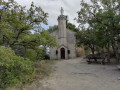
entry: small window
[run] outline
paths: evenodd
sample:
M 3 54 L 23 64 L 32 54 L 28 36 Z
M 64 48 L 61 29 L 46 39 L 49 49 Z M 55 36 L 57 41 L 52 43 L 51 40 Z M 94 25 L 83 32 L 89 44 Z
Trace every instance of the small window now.
M 58 50 L 56 50 L 56 56 L 58 54 Z
M 68 54 L 70 54 L 70 50 L 68 50 Z

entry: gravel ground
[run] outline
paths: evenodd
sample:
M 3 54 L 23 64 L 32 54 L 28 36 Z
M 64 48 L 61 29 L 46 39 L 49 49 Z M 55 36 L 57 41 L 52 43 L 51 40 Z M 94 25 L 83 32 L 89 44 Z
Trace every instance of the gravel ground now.
M 55 66 L 55 71 L 51 75 L 50 77 L 45 79 L 39 83 L 38 84 L 39 87 L 37 89 L 33 89 L 33 88 L 30 90 L 120 90 L 120 72 L 115 65 L 110 65 L 92 64 L 87 64 L 86 61 L 81 58 L 77 58 L 77 59 L 66 60 L 58 61 Z

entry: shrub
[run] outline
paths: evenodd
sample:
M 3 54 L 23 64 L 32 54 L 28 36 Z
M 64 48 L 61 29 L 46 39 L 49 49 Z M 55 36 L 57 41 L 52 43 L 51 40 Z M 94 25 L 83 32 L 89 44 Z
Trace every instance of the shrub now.
M 37 56 L 37 54 L 35 50 L 31 49 L 26 49 L 25 54 L 25 58 L 27 58 L 33 61 L 35 61 Z
M 45 58 L 46 52 L 44 48 L 38 48 L 36 49 L 37 55 L 37 60 L 44 60 Z
M 0 85 L 3 89 L 4 88 L 8 86 L 10 86 L 22 83 L 27 83 L 31 81 L 32 79 L 32 77 L 34 73 L 34 68 L 31 61 L 29 59 L 25 59 L 22 57 L 14 55 L 16 54 L 10 49 L 12 48 L 1 46 L 0 47 L 0 67 L 4 67 L 0 70 Z
M 36 49 L 35 50 L 31 49 L 26 49 L 25 56 L 25 58 L 27 58 L 33 61 L 38 60 L 44 60 L 45 58 L 46 53 L 44 48 L 36 47 Z

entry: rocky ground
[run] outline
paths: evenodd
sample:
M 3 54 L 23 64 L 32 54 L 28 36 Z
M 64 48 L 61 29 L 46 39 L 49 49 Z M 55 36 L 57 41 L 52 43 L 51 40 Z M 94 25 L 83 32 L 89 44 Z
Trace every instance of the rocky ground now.
M 120 90 L 120 72 L 116 66 L 117 65 L 110 65 L 92 64 L 87 64 L 85 60 L 82 58 L 76 58 L 78 59 L 65 60 L 59 61 L 54 65 L 55 70 L 52 75 L 48 78 L 46 78 L 35 85 L 34 84 L 29 87 L 28 90 Z

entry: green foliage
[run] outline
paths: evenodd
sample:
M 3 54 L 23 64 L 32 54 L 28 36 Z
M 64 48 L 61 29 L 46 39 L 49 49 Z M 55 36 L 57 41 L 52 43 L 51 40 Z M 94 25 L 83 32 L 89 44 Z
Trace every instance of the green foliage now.
M 25 58 L 27 58 L 31 60 L 32 61 L 40 60 L 44 60 L 46 53 L 45 49 L 43 48 L 37 47 L 33 50 L 34 49 L 26 49 L 25 56 Z
M 81 35 L 82 34 L 77 35 L 80 37 L 81 38 L 77 40 L 82 40 L 82 42 L 85 46 L 85 44 L 87 45 L 91 44 L 91 42 L 95 41 L 94 46 L 97 47 L 102 47 L 100 48 L 106 47 L 107 51 L 108 55 L 109 53 L 109 49 L 111 44 L 114 52 L 114 53 L 116 56 L 117 61 L 119 61 L 119 57 L 117 50 L 116 44 L 120 42 L 118 42 L 120 31 L 120 14 L 119 16 L 120 1 L 118 0 L 91 0 L 91 4 L 85 2 L 85 0 L 82 0 L 81 3 L 81 8 L 79 12 L 78 10 L 78 17 L 77 22 L 81 25 L 79 26 L 84 27 L 87 23 L 89 27 L 86 28 L 89 29 L 89 34 L 87 36 L 91 36 L 88 39 L 84 38 L 83 37 L 83 40 L 81 36 L 78 35 Z M 79 41 L 79 44 L 81 44 L 81 41 Z M 88 42 L 86 43 L 85 43 L 87 39 Z M 86 37 L 86 35 L 85 33 L 84 37 Z M 109 54 L 108 56 L 110 56 Z M 83 28 L 82 29 L 83 31 Z
M 12 48 L 15 52 L 15 53 L 23 50 L 19 47 L 22 47 L 26 49 L 34 49 L 39 46 L 42 45 L 45 47 L 49 46 L 53 47 L 56 46 L 55 38 L 52 36 L 50 36 L 48 31 L 43 31 L 43 28 L 41 27 L 41 23 L 43 24 L 47 24 L 47 21 L 48 13 L 46 13 L 39 7 L 35 6 L 33 2 L 32 1 L 31 5 L 29 9 L 26 9 L 26 7 L 19 5 L 16 1 L 12 0 L 5 1 L 3 0 L 0 3 L 3 7 L 4 8 L 0 9 L 0 41 L 0 45 L 8 46 Z M 21 52 L 16 55 L 23 56 L 24 52 Z M 35 32 L 33 35 L 31 32 L 31 30 Z M 13 48 L 16 47 L 15 49 Z M 33 53 L 32 51 L 31 53 Z
M 48 31 L 51 33 L 55 31 L 56 30 L 58 30 L 58 25 L 53 25 L 55 26 L 49 27 Z
M 88 29 L 87 30 L 85 29 L 82 30 L 77 33 L 77 41 L 78 39 L 77 45 L 79 46 L 84 45 L 88 45 L 95 44 L 96 40 L 95 42 L 95 34 L 94 30 Z
M 45 59 L 46 51 L 44 47 L 37 47 L 33 50 L 34 49 L 26 49 L 25 56 L 25 58 L 27 58 L 31 60 L 32 61 L 40 60 L 44 60 Z
M 1 70 L 0 71 L 0 83 L 1 87 L 6 88 L 8 86 L 10 86 L 22 83 L 27 83 L 31 81 L 32 79 L 32 77 L 34 73 L 34 68 L 31 61 L 29 59 L 25 59 L 21 57 L 15 55 L 15 53 L 10 49 L 12 48 L 1 46 L 0 47 L 0 67 L 4 68 Z
M 41 28 L 41 23 L 43 24 L 47 24 L 47 20 L 48 14 L 43 11 L 40 7 L 35 6 L 33 2 L 32 1 L 31 5 L 29 9 L 26 9 L 26 7 L 19 5 L 16 1 L 12 0 L 5 1 L 4 0 L 0 1 L 0 5 L 4 6 L 0 10 L 0 45 L 3 45 L 7 47 L 0 46 L 0 69 L 3 68 L 0 71 L 0 87 L 6 88 L 4 87 L 11 86 L 17 84 L 23 83 L 27 83 L 31 81 L 32 81 L 32 77 L 34 73 L 34 68 L 32 64 L 36 59 L 40 60 L 44 58 L 45 54 L 45 48 L 49 46 L 53 47 L 57 45 L 55 41 L 56 41 L 54 37 L 49 35 L 49 32 L 47 31 L 43 31 L 42 26 Z M 34 30 L 35 33 L 33 34 L 32 35 L 31 30 Z M 39 45 L 43 46 L 43 49 L 37 47 L 41 46 Z M 19 55 L 27 57 L 25 59 Z M 25 56 L 24 53 L 25 49 L 26 51 Z
M 41 45 L 45 47 L 49 46 L 52 47 L 53 47 L 57 45 L 56 40 L 54 36 L 49 35 L 49 32 L 47 31 L 44 31 L 40 32 L 35 32 L 35 33 L 30 35 L 26 35 L 24 38 L 23 36 L 19 42 L 24 46 L 27 48 L 34 49 L 39 46 Z
M 119 26 L 120 16 L 118 12 L 119 12 L 119 4 L 120 4 L 119 0 L 91 0 L 92 3 L 90 4 L 87 3 L 83 0 L 81 2 L 82 9 L 81 7 L 81 9 L 78 13 L 78 20 L 77 18 L 78 24 L 79 22 L 81 26 L 85 26 L 83 25 L 87 24 L 89 25 L 88 29 L 89 28 L 94 30 L 97 43 L 99 45 L 103 47 L 103 46 L 107 45 L 108 41 L 111 41 L 109 42 L 115 43 L 114 37 L 118 37 L 118 36 L 120 32 L 119 29 L 120 31 L 120 24 Z
M 67 26 L 67 28 L 71 30 L 71 31 L 78 32 L 79 32 L 78 28 L 76 28 L 76 26 L 71 23 L 68 23 Z
M 77 46 L 81 46 L 82 45 L 86 46 L 90 48 L 92 52 L 92 54 L 94 54 L 96 46 L 95 47 L 96 43 L 96 39 L 95 35 L 96 35 L 94 30 L 87 28 L 89 29 L 83 29 L 83 30 L 78 32 L 76 36 L 77 36 Z
M 37 55 L 36 60 L 44 60 L 45 58 L 46 52 L 44 48 L 36 48 Z
M 27 58 L 31 60 L 31 61 L 35 61 L 37 56 L 37 54 L 35 50 L 31 49 L 26 49 L 25 54 L 25 58 Z
M 57 46 L 56 40 L 54 36 L 49 35 L 49 31 L 44 31 L 40 33 L 40 37 L 41 45 L 43 45 L 45 48 L 47 46 L 52 47 Z
M 27 9 L 23 6 L 19 5 L 18 3 L 13 0 L 9 0 L 8 2 L 6 1 L 2 1 L 3 9 L 0 9 L 1 20 L 0 21 L 0 37 L 4 38 L 3 39 L 1 45 L 6 44 L 6 45 L 11 47 L 17 43 L 17 44 L 21 45 L 23 44 L 24 46 L 23 42 L 25 42 L 25 46 L 29 45 L 30 44 L 34 46 L 34 44 L 33 40 L 28 40 L 27 43 L 26 41 L 27 39 L 24 38 L 29 37 L 31 39 L 35 36 L 33 35 L 31 35 L 31 29 L 35 31 L 39 29 L 40 28 L 42 30 L 40 24 L 41 26 L 41 23 L 47 24 L 47 20 L 48 14 L 43 11 L 40 7 L 35 6 L 33 2 L 32 1 L 31 5 L 29 9 Z M 40 27 L 38 28 L 35 27 L 38 26 Z M 35 38 L 37 38 L 36 36 Z

